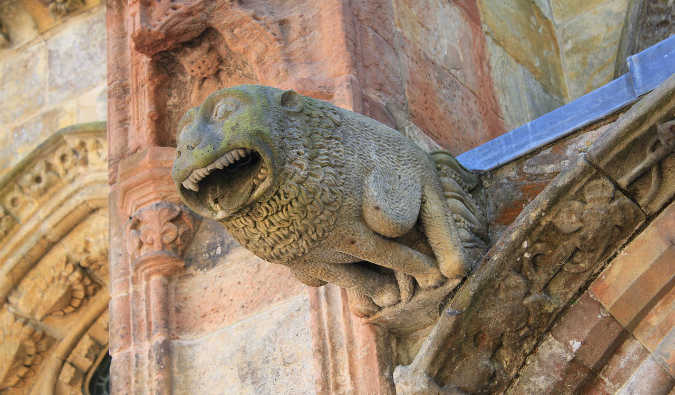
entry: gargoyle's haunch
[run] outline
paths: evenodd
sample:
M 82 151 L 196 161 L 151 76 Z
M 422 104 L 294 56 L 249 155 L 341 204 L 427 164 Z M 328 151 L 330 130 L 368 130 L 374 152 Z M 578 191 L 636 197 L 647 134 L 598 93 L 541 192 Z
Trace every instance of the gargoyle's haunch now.
M 462 168 L 450 155 L 442 151 L 428 154 L 394 130 L 366 117 L 296 93 L 263 86 L 242 86 L 219 91 L 209 96 L 201 106 L 188 111 L 179 124 L 177 156 L 173 169 L 173 176 L 180 194 L 188 206 L 201 215 L 220 221 L 241 244 L 266 260 L 288 266 L 299 280 L 311 286 L 333 283 L 348 289 L 354 312 L 362 316 L 372 315 L 382 307 L 409 300 L 416 290 L 437 287 L 447 279 L 464 276 L 470 267 L 464 248 L 482 246 L 487 234 L 480 211 L 468 191 L 476 186 L 476 177 Z

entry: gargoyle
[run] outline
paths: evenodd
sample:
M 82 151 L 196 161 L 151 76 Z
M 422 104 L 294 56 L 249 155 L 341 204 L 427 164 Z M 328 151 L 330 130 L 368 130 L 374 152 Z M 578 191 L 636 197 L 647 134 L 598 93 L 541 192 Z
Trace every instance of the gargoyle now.
M 189 110 L 179 123 L 177 153 L 172 175 L 181 197 L 190 208 L 205 217 L 219 221 L 245 247 L 264 259 L 287 266 L 300 281 L 312 287 L 332 283 L 348 289 L 352 311 L 359 316 L 370 316 L 386 306 L 408 301 L 420 290 L 438 287 L 449 279 L 462 278 L 470 269 L 472 260 L 465 255 L 465 248 L 482 248 L 487 238 L 486 226 L 480 210 L 469 192 L 477 183 L 476 176 L 464 169 L 446 151 L 425 152 L 397 131 L 366 117 L 296 93 L 263 86 L 247 85 L 217 91 L 208 97 L 201 106 Z

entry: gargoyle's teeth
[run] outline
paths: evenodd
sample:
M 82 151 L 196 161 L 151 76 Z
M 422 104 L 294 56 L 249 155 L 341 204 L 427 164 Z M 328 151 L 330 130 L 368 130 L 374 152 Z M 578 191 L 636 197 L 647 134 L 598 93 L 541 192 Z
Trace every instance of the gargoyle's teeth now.
M 199 192 L 199 188 L 198 184 L 194 183 L 188 179 L 184 181 L 183 180 L 182 185 L 187 189 L 189 189 L 195 192 Z
M 182 182 L 182 185 L 187 189 L 197 192 L 199 191 L 199 182 L 209 175 L 213 171 L 223 169 L 240 160 L 247 158 L 250 154 L 254 152 L 252 149 L 246 148 L 238 148 L 230 151 L 223 155 L 212 163 L 205 167 L 193 170 L 187 179 Z M 266 174 L 266 170 L 263 165 L 262 170 L 262 174 Z M 229 171 L 233 171 L 234 169 L 226 169 Z M 264 175 L 261 179 L 265 179 Z

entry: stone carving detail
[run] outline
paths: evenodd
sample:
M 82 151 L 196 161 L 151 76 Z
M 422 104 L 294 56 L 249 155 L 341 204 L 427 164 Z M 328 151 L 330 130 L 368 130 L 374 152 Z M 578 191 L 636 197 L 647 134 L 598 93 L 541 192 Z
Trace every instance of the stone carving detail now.
M 6 236 L 7 234 L 17 223 L 16 219 L 1 206 L 0 207 L 0 240 Z
M 4 192 L 4 201 L 6 209 L 17 218 L 23 218 L 22 213 L 36 206 L 36 202 L 40 201 L 47 197 L 50 191 L 68 182 L 68 179 L 88 168 L 103 169 L 107 166 L 107 152 L 105 139 L 93 136 L 76 136 L 69 138 L 63 143 L 44 153 L 43 158 L 24 171 L 14 186 Z
M 6 313 L 0 321 L 0 362 L 0 391 L 15 387 L 21 387 L 25 378 L 34 375 L 34 367 L 42 361 L 42 355 L 46 350 L 48 346 L 48 340 L 44 335 L 42 331 L 34 327 L 25 320 L 17 317 L 10 313 Z
M 164 202 L 160 202 L 141 209 L 134 215 L 127 225 L 128 243 L 129 254 L 135 259 L 147 254 L 155 252 L 168 252 L 179 257 L 183 255 L 193 235 L 195 224 L 194 216 L 187 208 Z
M 288 266 L 299 280 L 310 286 L 320 286 L 328 282 L 347 288 L 350 293 L 352 310 L 359 316 L 370 316 L 384 307 L 409 302 L 413 296 L 465 275 L 471 268 L 470 250 L 483 249 L 488 240 L 482 213 L 469 191 L 477 186 L 478 180 L 446 152 L 438 151 L 429 155 L 396 131 L 365 117 L 295 93 L 262 86 L 249 85 L 223 90 L 210 96 L 202 107 L 210 111 L 190 110 L 179 123 L 178 157 L 174 163 L 173 176 L 181 196 L 189 207 L 202 215 L 220 221 L 239 242 L 264 259 Z M 205 130 L 204 122 L 219 125 Z
M 40 295 L 40 302 L 35 308 L 33 313 L 38 320 L 42 320 L 49 316 L 63 316 L 75 311 L 89 298 L 95 294 L 100 288 L 81 267 L 73 263 L 69 263 L 68 257 L 64 254 L 59 259 L 50 269 L 47 277 L 42 277 L 37 281 L 32 294 L 36 295 Z
M 572 187 L 567 200 L 558 195 L 553 205 L 548 207 L 543 199 L 522 214 L 532 222 L 511 228 L 514 235 L 504 235 L 514 247 L 505 246 L 503 251 L 498 251 L 458 293 L 428 341 L 433 346 L 422 350 L 410 366 L 397 368 L 395 378 L 398 394 L 437 393 L 449 394 L 472 393 L 502 393 L 535 347 L 557 314 L 563 309 L 603 260 L 607 258 L 635 228 L 643 217 L 636 205 L 617 191 L 614 185 L 605 178 L 585 175 L 573 180 L 568 178 L 569 185 L 580 184 Z M 577 166 L 588 173 L 590 168 L 583 160 Z M 445 354 L 446 347 L 453 347 L 453 355 Z M 446 374 L 435 377 L 441 366 Z M 445 387 L 438 386 L 434 379 L 444 383 Z
M 83 0 L 45 0 L 45 2 L 48 6 L 49 10 L 54 17 L 59 18 L 63 17 L 69 13 L 81 8 L 84 4 Z
M 197 103 L 200 94 L 202 90 L 211 92 L 220 88 L 223 86 L 223 81 L 226 76 L 221 57 L 215 45 L 215 41 L 208 37 L 204 37 L 199 42 L 189 46 L 184 46 L 176 55 L 185 68 L 190 78 L 190 103 Z M 212 89 L 203 89 L 206 85 Z
M 10 38 L 6 26 L 5 28 L 1 22 L 0 25 L 0 48 L 2 48 L 9 47 L 10 43 Z

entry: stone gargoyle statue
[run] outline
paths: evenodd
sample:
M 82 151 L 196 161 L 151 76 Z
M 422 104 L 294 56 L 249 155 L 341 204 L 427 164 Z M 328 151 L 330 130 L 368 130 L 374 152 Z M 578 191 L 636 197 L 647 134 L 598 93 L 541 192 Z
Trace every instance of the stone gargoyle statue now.
M 172 175 L 181 197 L 190 208 L 202 216 L 218 221 L 246 248 L 265 260 L 287 266 L 300 281 L 312 287 L 332 283 L 347 289 L 352 312 L 361 317 L 371 316 L 387 306 L 408 302 L 416 293 L 439 287 L 450 279 L 462 278 L 470 271 L 473 259 L 465 251 L 484 247 L 488 239 L 482 212 L 470 192 L 477 185 L 477 178 L 445 151 L 425 152 L 399 132 L 364 116 L 297 93 L 264 86 L 248 85 L 220 90 L 210 95 L 201 106 L 189 110 L 179 122 L 177 152 Z

